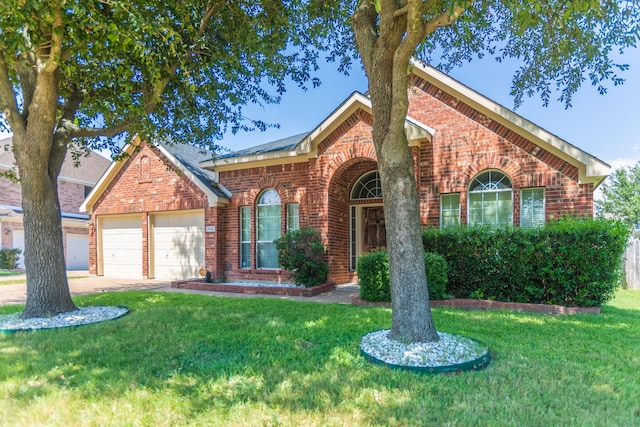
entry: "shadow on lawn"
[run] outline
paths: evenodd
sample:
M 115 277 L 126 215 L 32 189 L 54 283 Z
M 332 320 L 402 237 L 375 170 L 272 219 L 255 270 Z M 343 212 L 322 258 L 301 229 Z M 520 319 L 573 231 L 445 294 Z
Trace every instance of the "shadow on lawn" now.
M 101 401 L 135 395 L 137 390 L 180 397 L 185 417 L 190 418 L 210 411 L 213 405 L 229 409 L 253 403 L 289 411 L 334 412 L 339 408 L 347 413 L 355 410 L 363 423 L 384 423 L 391 406 L 397 415 L 423 413 L 456 398 L 454 394 L 416 405 L 416 400 L 439 394 L 438 387 L 448 384 L 481 397 L 487 393 L 487 385 L 493 375 L 522 375 L 519 370 L 529 371 L 536 359 L 550 353 L 561 353 L 566 358 L 600 357 L 600 351 L 595 352 L 594 337 L 602 337 L 606 353 L 616 352 L 616 340 L 630 340 L 640 325 L 640 312 L 607 306 L 602 315 L 553 316 L 504 312 L 468 311 L 444 308 L 434 309 L 434 317 L 439 330 L 480 340 L 489 345 L 495 360 L 486 371 L 455 376 L 419 377 L 413 373 L 396 371 L 367 363 L 359 354 L 359 343 L 363 334 L 390 326 L 390 310 L 384 309 L 257 299 L 205 298 L 190 295 L 142 292 L 125 292 L 89 296 L 77 299 L 89 305 L 126 305 L 131 313 L 117 320 L 69 329 L 21 333 L 0 340 L 0 364 L 9 367 L 0 371 L 0 383 L 16 377 L 29 386 L 19 387 L 8 397 L 23 403 L 66 389 Z M 511 372 L 506 374 L 500 364 L 506 361 Z M 345 402 L 354 401 L 354 396 L 361 400 L 345 407 Z

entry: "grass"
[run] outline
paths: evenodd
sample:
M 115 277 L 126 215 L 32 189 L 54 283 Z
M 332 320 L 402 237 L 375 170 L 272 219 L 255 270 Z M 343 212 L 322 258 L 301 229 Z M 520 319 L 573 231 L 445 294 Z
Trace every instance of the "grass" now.
M 597 315 L 554 316 L 496 311 L 467 311 L 441 307 L 433 310 L 437 329 L 483 341 L 491 348 L 493 360 L 487 370 L 457 375 L 422 376 L 367 363 L 359 354 L 359 339 L 368 332 L 390 327 L 389 309 L 265 299 L 238 299 L 146 291 L 97 294 L 75 298 L 78 305 L 126 305 L 132 312 L 117 320 L 81 327 L 0 336 L 0 425 L 81 425 L 86 426 L 119 425 L 179 426 L 184 425 L 379 425 L 620 426 L 640 425 L 640 344 L 640 292 L 623 291 Z M 21 310 L 19 306 L 0 307 L 2 314 Z
M 12 270 L 0 269 L 0 277 L 7 276 L 11 276 L 23 274 L 25 273 L 19 270 Z

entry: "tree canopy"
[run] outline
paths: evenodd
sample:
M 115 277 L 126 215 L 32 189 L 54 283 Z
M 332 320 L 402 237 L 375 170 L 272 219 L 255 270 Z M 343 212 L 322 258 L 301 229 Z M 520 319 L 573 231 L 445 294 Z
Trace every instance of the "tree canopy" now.
M 317 60 L 317 35 L 323 26 L 297 1 L 186 1 L 176 2 L 104 0 L 74 1 L 6 0 L 0 6 L 0 97 L 4 114 L 0 118 L 0 128 L 18 135 L 26 130 L 29 109 L 42 86 L 38 85 L 40 76 L 47 70 L 55 75 L 55 126 L 57 135 L 64 135 L 64 140 L 81 138 L 95 148 L 103 148 L 113 140 L 103 139 L 98 143 L 96 137 L 111 137 L 122 132 L 159 137 L 170 137 L 178 142 L 213 145 L 228 128 L 254 127 L 263 128 L 265 123 L 242 116 L 242 104 L 276 102 L 283 91 L 288 77 L 301 86 L 309 82 Z
M 636 165 L 629 167 L 617 168 L 602 186 L 602 199 L 595 203 L 600 214 L 608 214 L 615 218 L 624 222 L 637 230 L 640 228 L 640 161 Z

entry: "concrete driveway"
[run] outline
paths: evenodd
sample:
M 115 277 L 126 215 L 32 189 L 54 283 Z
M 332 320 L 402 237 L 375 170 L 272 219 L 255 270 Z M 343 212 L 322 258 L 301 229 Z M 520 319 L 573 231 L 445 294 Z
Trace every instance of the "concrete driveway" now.
M 171 290 L 170 282 L 157 280 L 143 279 L 120 279 L 92 276 L 85 271 L 68 271 L 70 292 L 73 296 L 89 294 L 99 292 L 107 292 L 129 290 Z M 15 276 L 0 276 L 0 305 L 23 304 L 26 302 L 26 275 L 19 275 Z M 11 282 L 24 279 L 25 283 L 15 284 L 3 284 L 7 282 Z
M 350 304 L 352 295 L 357 294 L 359 289 L 357 285 L 351 284 L 337 285 L 336 290 L 312 297 L 302 297 L 275 295 L 252 294 L 221 292 L 204 291 L 172 288 L 169 281 L 164 281 L 152 279 L 121 279 L 91 276 L 85 271 L 68 271 L 70 292 L 72 296 L 82 295 L 100 292 L 111 292 L 133 290 L 150 290 L 164 292 L 175 292 L 199 294 L 203 295 L 244 298 L 273 298 L 311 302 L 330 303 L 334 302 L 339 303 Z M 26 275 L 0 276 L 0 305 L 24 304 L 26 300 Z M 17 284 L 2 284 L 11 281 L 16 281 L 25 279 L 25 283 Z

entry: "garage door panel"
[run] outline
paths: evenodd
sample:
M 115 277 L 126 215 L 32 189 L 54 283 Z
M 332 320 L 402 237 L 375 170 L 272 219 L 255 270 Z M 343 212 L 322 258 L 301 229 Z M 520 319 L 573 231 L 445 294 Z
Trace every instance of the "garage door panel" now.
M 67 234 L 66 239 L 66 265 L 68 270 L 88 270 L 89 252 L 89 242 L 88 235 L 74 234 Z
M 170 280 L 198 277 L 198 269 L 204 266 L 204 213 L 185 213 L 177 215 L 155 215 L 154 220 L 154 251 L 155 277 L 159 279 Z
M 141 219 L 138 217 L 125 217 L 123 218 L 104 218 L 102 228 L 102 235 L 103 275 L 107 277 L 130 278 L 142 278 L 142 238 Z

